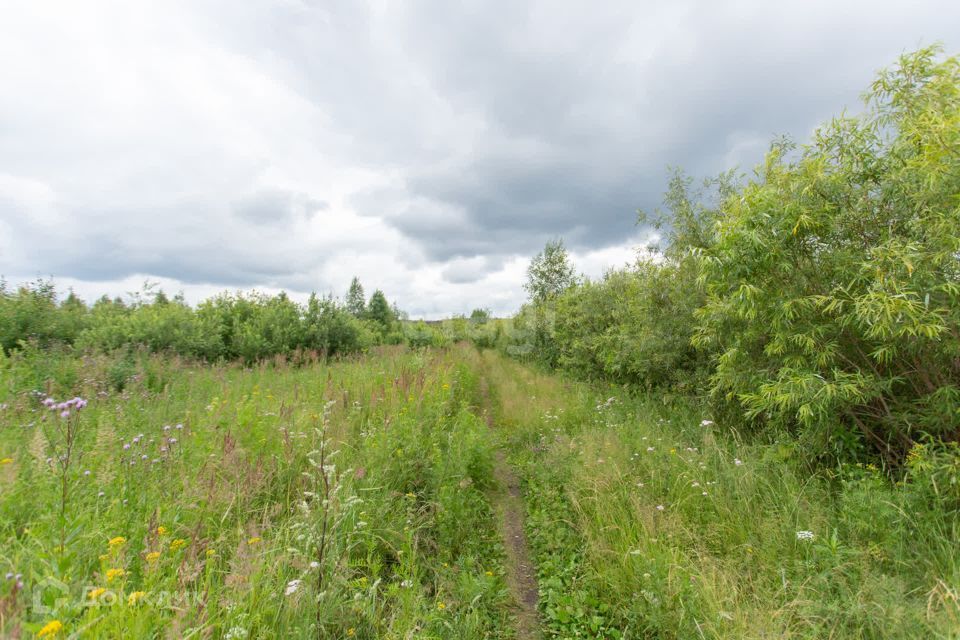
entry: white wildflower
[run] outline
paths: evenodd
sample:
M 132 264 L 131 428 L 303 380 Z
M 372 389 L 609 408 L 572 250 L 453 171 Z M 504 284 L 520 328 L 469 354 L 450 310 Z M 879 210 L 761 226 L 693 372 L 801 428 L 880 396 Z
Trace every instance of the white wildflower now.
M 284 593 L 287 596 L 289 596 L 296 592 L 299 588 L 302 580 L 295 579 L 288 582 Z

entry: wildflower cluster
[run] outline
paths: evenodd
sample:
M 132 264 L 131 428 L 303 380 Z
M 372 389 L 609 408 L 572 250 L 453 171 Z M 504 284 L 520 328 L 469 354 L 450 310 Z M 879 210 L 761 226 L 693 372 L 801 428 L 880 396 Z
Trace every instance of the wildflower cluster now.
M 78 397 L 73 398 L 62 402 L 58 402 L 51 397 L 47 396 L 41 403 L 51 411 L 58 412 L 61 418 L 67 418 L 71 415 L 71 411 L 79 411 L 85 408 L 88 403 L 85 399 Z

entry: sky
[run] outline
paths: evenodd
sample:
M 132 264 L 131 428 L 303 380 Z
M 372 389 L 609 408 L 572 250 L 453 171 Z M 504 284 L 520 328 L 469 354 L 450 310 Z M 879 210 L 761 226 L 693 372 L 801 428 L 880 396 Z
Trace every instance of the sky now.
M 960 54 L 960 3 L 943 1 L 559 1 L 230 0 L 100 1 L 0 0 L 0 272 L 10 284 L 48 277 L 88 299 L 134 291 L 147 279 L 194 302 L 224 290 L 287 291 L 298 300 L 314 291 L 342 296 L 355 275 L 369 293 L 378 287 L 413 317 L 437 318 L 483 306 L 503 316 L 521 305 L 526 265 L 548 240 L 563 238 L 578 271 L 592 277 L 630 262 L 652 233 L 637 224 L 637 210 L 659 207 L 671 166 L 702 177 L 736 166 L 748 175 L 777 135 L 806 141 L 817 125 L 844 111 L 856 112 L 873 76 L 903 53 L 940 41 L 948 54 Z

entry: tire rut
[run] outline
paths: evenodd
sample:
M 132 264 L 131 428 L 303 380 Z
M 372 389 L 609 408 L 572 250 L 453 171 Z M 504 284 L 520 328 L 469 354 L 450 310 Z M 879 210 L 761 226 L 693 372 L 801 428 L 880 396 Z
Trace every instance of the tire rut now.
M 498 448 L 495 453 L 494 472 L 497 488 L 491 497 L 497 515 L 498 525 L 506 553 L 506 579 L 516 605 L 516 639 L 521 640 L 539 640 L 541 636 L 538 612 L 539 591 L 535 568 L 524 529 L 525 511 L 519 479 L 507 461 L 503 450 Z M 490 408 L 489 388 L 486 379 L 481 379 L 481 391 L 483 402 L 483 416 L 489 429 L 495 428 Z

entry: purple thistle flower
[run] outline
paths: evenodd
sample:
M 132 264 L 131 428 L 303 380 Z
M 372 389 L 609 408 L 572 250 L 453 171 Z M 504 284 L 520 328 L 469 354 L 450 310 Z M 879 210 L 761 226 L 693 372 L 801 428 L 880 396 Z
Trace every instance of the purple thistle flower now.
M 64 410 L 60 413 L 60 417 L 63 418 L 68 418 L 70 415 L 70 411 L 68 410 Z

